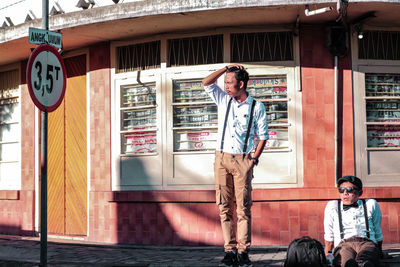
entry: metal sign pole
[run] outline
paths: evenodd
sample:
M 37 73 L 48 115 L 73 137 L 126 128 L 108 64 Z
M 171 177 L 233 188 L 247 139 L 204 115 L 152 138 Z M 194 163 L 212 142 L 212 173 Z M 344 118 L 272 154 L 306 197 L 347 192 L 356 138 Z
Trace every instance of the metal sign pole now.
M 41 217 L 40 225 L 41 233 L 40 240 L 41 244 L 40 261 L 40 266 L 44 267 L 47 266 L 47 155 L 48 127 L 48 115 L 47 111 L 41 111 Z M 49 5 L 48 0 L 42 0 L 42 29 L 48 30 L 49 26 L 48 17 L 49 9 Z
M 48 134 L 47 136 L 48 113 L 41 111 L 41 217 L 40 226 L 41 232 L 40 239 L 41 245 L 40 262 L 42 267 L 47 266 L 47 140 Z

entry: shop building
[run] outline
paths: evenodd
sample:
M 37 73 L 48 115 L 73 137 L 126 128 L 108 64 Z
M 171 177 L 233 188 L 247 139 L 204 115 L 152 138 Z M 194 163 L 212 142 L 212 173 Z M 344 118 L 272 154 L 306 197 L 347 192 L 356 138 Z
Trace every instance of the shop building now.
M 232 62 L 243 64 L 250 74 L 248 93 L 265 104 L 268 116 L 270 138 L 255 172 L 253 183 L 253 245 L 285 244 L 304 234 L 323 240 L 323 212 L 327 201 L 339 197 L 334 182 L 343 175 L 356 175 L 364 181 L 364 197 L 378 199 L 383 213 L 382 224 L 386 243 L 400 243 L 400 167 L 400 124 L 400 26 L 396 15 L 400 10 L 400 5 L 392 1 L 287 1 L 171 1 L 137 1 L 99 6 L 50 16 L 50 30 L 62 32 L 63 44 L 62 56 L 67 70 L 67 87 L 64 101 L 56 111 L 49 113 L 48 136 L 48 231 L 51 236 L 112 243 L 192 245 L 219 245 L 223 242 L 215 199 L 213 171 L 214 150 L 216 146 L 217 110 L 201 86 L 201 79 L 210 73 Z M 5 23 L 0 30 L 1 151 L 0 170 L 0 234 L 30 235 L 39 232 L 40 113 L 31 100 L 27 87 L 26 70 L 28 57 L 35 46 L 28 42 L 28 27 L 41 28 L 41 19 L 33 19 L 14 26 Z

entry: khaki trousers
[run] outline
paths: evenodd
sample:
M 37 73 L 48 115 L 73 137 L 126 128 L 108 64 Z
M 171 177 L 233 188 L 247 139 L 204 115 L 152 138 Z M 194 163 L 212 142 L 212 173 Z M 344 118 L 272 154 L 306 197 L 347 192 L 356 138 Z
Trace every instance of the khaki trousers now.
M 380 252 L 376 244 L 369 240 L 365 238 L 355 237 L 345 239 L 341 241 L 334 251 L 334 255 L 335 259 L 334 260 L 335 266 L 340 266 L 344 267 L 347 260 L 351 259 L 355 259 L 357 263 L 361 266 L 365 261 L 370 260 L 376 267 L 380 266 Z
M 236 154 L 232 154 L 216 151 L 215 156 L 214 170 L 216 190 L 216 203 L 219 207 L 223 238 L 224 238 L 224 246 L 225 252 L 236 251 L 240 253 L 249 250 L 251 243 L 251 209 L 252 203 L 251 192 L 252 190 L 251 181 L 253 177 L 253 168 L 251 165 L 250 155 Z M 233 217 L 234 209 L 234 199 L 236 201 L 237 226 Z M 237 233 L 237 242 L 236 239 L 236 231 Z

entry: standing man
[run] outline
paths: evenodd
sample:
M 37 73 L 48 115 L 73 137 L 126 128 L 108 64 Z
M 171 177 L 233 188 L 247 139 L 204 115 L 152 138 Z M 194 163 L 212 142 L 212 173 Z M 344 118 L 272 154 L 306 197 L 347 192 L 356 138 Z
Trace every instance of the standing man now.
M 362 181 L 358 178 L 354 176 L 344 176 L 337 181 L 340 200 L 333 200 L 328 202 L 325 209 L 324 224 L 325 254 L 334 249 L 333 253 L 335 266 L 354 267 L 370 267 L 379 266 L 380 257 L 384 255 L 382 252 L 382 246 L 383 238 L 381 226 L 381 213 L 380 208 L 376 200 L 372 199 L 360 200 L 359 198 L 362 194 Z
M 248 254 L 251 243 L 251 209 L 252 201 L 251 194 L 252 188 L 253 168 L 258 162 L 268 138 L 267 118 L 264 104 L 254 100 L 246 90 L 249 76 L 242 65 L 230 65 L 212 73 L 202 81 L 206 91 L 218 107 L 218 134 L 214 168 L 216 191 L 216 202 L 219 208 L 224 244 L 225 256 L 219 266 L 232 266 L 237 264 L 242 267 L 252 267 Z M 215 84 L 219 77 L 225 74 L 225 91 Z M 237 226 L 235 225 L 233 216 L 234 208 L 234 200 L 236 200 Z M 256 135 L 259 140 L 258 144 L 254 144 L 253 140 Z M 251 153 L 255 147 L 255 153 Z

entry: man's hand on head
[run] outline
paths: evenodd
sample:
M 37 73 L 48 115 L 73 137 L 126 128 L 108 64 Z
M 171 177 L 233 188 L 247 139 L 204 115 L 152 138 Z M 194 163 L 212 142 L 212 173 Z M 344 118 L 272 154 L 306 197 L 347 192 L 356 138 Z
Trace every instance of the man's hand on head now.
M 234 67 L 238 68 L 239 69 L 244 69 L 244 66 L 243 66 L 239 64 L 231 64 L 227 66 L 228 69 Z

